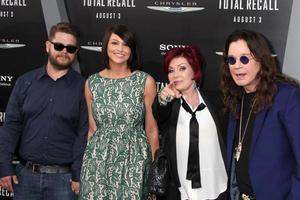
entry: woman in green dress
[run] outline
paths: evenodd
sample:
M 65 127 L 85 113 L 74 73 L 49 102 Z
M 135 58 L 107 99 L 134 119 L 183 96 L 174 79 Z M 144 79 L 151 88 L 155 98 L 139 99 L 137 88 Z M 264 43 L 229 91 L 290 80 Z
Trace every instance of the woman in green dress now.
M 151 76 L 144 72 L 138 70 L 139 64 L 138 54 L 135 41 L 134 36 L 124 25 L 114 25 L 107 28 L 104 36 L 103 45 L 103 49 L 106 68 L 98 73 L 91 75 L 86 82 L 85 94 L 89 113 L 89 122 L 88 143 L 85 152 L 81 174 L 81 188 L 79 196 L 81 200 L 146 200 L 148 196 L 147 183 L 149 168 L 154 152 L 159 148 L 158 133 L 157 125 L 153 116 L 151 106 L 156 94 L 156 88 L 155 81 Z

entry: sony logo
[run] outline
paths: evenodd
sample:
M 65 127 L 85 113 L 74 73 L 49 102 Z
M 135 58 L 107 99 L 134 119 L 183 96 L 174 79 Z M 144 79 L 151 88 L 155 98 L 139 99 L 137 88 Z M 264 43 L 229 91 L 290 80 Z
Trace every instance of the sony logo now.
M 175 47 L 184 47 L 187 45 L 175 44 L 160 44 L 160 48 L 159 46 L 160 51 L 167 51 Z
M 0 76 L 0 81 L 3 82 L 12 82 L 13 76 Z

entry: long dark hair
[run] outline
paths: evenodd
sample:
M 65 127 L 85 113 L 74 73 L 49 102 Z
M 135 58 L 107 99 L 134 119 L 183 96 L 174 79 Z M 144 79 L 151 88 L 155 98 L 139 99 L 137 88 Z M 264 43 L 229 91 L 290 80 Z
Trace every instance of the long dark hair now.
M 123 25 L 116 24 L 108 27 L 107 28 L 104 35 L 103 40 L 103 47 L 104 63 L 107 69 L 108 67 L 109 69 L 109 58 L 107 52 L 107 47 L 111 34 L 113 33 L 119 36 L 128 46 L 131 50 L 131 54 L 129 59 L 127 63 L 131 71 L 134 71 L 140 68 L 141 63 L 140 56 L 138 52 L 137 43 L 135 35 L 130 31 L 128 30 L 127 26 Z
M 260 63 L 260 70 L 257 75 L 259 79 L 259 82 L 256 88 L 256 92 L 255 97 L 256 101 L 253 109 L 254 113 L 257 113 L 266 107 L 271 106 L 273 97 L 277 91 L 277 82 L 285 82 L 299 87 L 299 85 L 296 81 L 280 72 L 278 65 L 275 59 L 272 55 L 270 43 L 268 41 L 262 34 L 253 31 L 242 29 L 244 30 L 237 30 L 230 34 L 227 39 L 225 45 L 224 57 L 223 62 L 221 68 L 221 89 L 224 95 L 225 110 L 233 113 L 238 118 L 238 107 L 241 101 L 242 95 L 244 91 L 243 87 L 236 85 L 230 73 L 229 68 L 227 61 L 228 52 L 230 44 L 239 40 L 244 40 L 247 44 L 250 51 L 255 60 Z

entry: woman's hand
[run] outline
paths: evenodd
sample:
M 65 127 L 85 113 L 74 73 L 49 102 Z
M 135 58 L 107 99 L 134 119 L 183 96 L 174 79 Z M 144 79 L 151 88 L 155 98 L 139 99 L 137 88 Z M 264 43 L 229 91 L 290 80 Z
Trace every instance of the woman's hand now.
M 172 101 L 176 98 L 180 98 L 181 96 L 181 92 L 175 88 L 174 84 L 175 83 L 171 82 L 161 90 L 159 95 L 160 101 L 166 102 L 165 103 L 165 104 Z

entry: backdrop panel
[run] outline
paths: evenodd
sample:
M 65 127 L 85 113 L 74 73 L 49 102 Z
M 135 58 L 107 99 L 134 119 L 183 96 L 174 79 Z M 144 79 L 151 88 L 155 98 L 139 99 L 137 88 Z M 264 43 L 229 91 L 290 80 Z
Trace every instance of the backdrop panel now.
M 0 69 L 0 124 L 1 126 L 5 118 L 5 110 L 8 99 L 16 80 L 18 76 L 28 71 L 41 65 L 45 60 L 45 41 L 47 37 L 47 34 L 40 2 L 32 0 L 19 0 L 17 1 L 9 0 L 0 1 L 0 62 L 1 60 Z M 0 199 L 11 199 L 12 194 L 0 187 Z
M 70 21 L 79 26 L 83 32 L 82 49 L 80 52 L 80 61 L 82 69 L 85 75 L 89 75 L 98 71 L 104 67 L 101 62 L 101 54 L 97 51 L 101 50 L 101 42 L 106 26 L 113 23 L 120 23 L 126 25 L 135 32 L 139 38 L 141 45 L 141 49 L 144 61 L 143 69 L 153 75 L 158 83 L 165 82 L 166 80 L 162 70 L 162 56 L 166 51 L 175 46 L 182 46 L 191 44 L 199 47 L 206 60 L 205 76 L 203 86 L 207 89 L 218 89 L 218 75 L 221 58 L 217 53 L 222 51 L 226 36 L 235 29 L 240 28 L 246 28 L 256 30 L 266 35 L 274 46 L 274 53 L 278 55 L 279 62 L 282 63 L 285 48 L 292 2 L 292 0 L 281 1 L 273 0 L 201 0 L 195 1 L 178 0 L 174 1 L 158 0 L 143 1 L 131 0 L 84 0 L 75 2 L 71 0 L 65 0 Z

